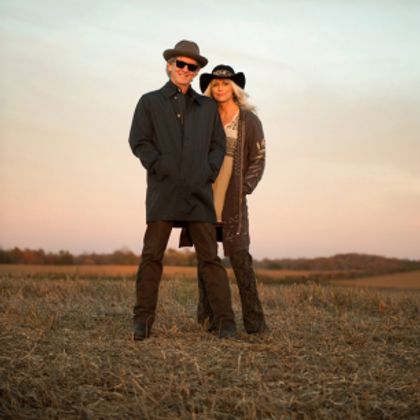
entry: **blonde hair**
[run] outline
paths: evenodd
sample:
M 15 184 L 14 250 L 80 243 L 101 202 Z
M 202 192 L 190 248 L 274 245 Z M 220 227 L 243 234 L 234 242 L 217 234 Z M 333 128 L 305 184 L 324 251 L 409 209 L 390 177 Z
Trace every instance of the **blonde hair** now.
M 246 92 L 230 79 L 223 79 L 228 81 L 231 85 L 233 90 L 233 99 L 238 105 L 241 110 L 247 110 L 255 112 L 256 111 L 256 107 L 248 101 L 249 94 Z M 207 96 L 214 99 L 211 92 L 213 84 L 214 79 L 212 79 L 207 88 L 204 92 L 203 95 Z

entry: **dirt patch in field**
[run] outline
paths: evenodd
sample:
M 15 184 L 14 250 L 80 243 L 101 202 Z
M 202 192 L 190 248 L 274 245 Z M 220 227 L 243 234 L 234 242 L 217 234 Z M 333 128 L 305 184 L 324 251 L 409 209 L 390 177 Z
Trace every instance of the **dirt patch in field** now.
M 41 278 L 45 275 L 58 278 L 70 278 L 74 279 L 83 278 L 134 278 L 137 271 L 137 266 L 121 265 L 70 265 L 66 266 L 54 265 L 22 265 L 0 264 L 0 274 L 11 276 Z M 273 282 L 295 280 L 315 280 L 323 278 L 333 278 L 337 276 L 347 276 L 354 272 L 346 271 L 288 270 L 280 270 L 258 269 L 256 271 L 258 281 L 270 283 Z M 163 276 L 169 279 L 180 278 L 197 279 L 197 268 L 186 266 L 164 266 L 163 271 Z M 229 277 L 233 279 L 233 273 L 232 269 L 228 268 Z
M 329 282 L 334 285 L 345 286 L 388 289 L 420 289 L 420 271 L 412 271 L 414 272 L 399 273 L 386 275 L 367 277 L 358 278 L 347 280 L 333 280 Z

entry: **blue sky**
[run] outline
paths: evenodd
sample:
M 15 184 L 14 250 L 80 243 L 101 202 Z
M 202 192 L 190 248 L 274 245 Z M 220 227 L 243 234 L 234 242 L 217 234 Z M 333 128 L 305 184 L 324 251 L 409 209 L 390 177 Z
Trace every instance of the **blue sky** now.
M 162 52 L 181 39 L 194 39 L 210 62 L 205 72 L 221 62 L 247 74 L 247 90 L 264 126 L 267 144 L 267 168 L 261 184 L 250 198 L 252 252 L 257 258 L 329 255 L 340 252 L 363 252 L 420 259 L 420 118 L 420 3 L 416 1 L 235 1 L 231 2 L 155 1 L 1 1 L 0 6 L 0 59 L 3 67 L 0 83 L 0 184 L 2 191 L 0 214 L 0 246 L 42 247 L 47 250 L 68 249 L 74 252 L 110 251 L 125 245 L 139 253 L 145 221 L 144 201 L 145 173 L 129 150 L 127 136 L 135 104 L 142 93 L 159 88 L 166 82 Z M 176 246 L 177 232 L 173 233 L 170 246 Z

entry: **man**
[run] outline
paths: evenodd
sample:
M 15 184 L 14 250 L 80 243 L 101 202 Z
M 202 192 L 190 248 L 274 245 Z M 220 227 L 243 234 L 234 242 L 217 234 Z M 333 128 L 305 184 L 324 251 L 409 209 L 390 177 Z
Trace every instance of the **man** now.
M 143 340 L 149 336 L 155 317 L 159 285 L 162 273 L 162 260 L 172 228 L 186 225 L 196 250 L 198 259 L 203 267 L 203 278 L 212 309 L 215 314 L 220 337 L 234 337 L 236 330 L 227 275 L 217 255 L 216 231 L 214 225 L 216 221 L 211 186 L 217 175 L 224 158 L 225 150 L 225 136 L 215 103 L 210 99 L 196 93 L 191 87 L 191 82 L 208 60 L 200 54 L 198 44 L 184 40 L 177 43 L 174 48 L 165 50 L 163 55 L 167 63 L 167 72 L 170 80 L 159 90 L 147 93 L 140 98 L 134 114 L 129 140 L 132 151 L 140 160 L 147 172 L 146 219 L 147 223 L 142 254 L 136 280 L 136 303 L 134 309 L 134 340 Z

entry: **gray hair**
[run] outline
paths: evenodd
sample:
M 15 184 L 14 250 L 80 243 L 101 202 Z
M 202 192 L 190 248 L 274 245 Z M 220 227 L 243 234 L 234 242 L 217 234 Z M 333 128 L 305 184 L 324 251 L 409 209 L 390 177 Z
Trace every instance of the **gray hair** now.
M 167 61 L 165 68 L 165 71 L 168 77 L 170 78 L 170 73 L 168 69 L 168 64 L 172 64 L 177 60 L 175 59 L 177 58 L 173 57 L 168 60 Z
M 234 100 L 238 105 L 241 110 L 247 110 L 255 112 L 256 111 L 256 107 L 248 101 L 249 94 L 246 92 L 230 79 L 225 79 L 230 83 L 233 89 L 233 94 Z M 213 98 L 211 91 L 212 86 L 215 79 L 213 79 L 209 84 L 206 90 L 204 91 L 203 95 Z

